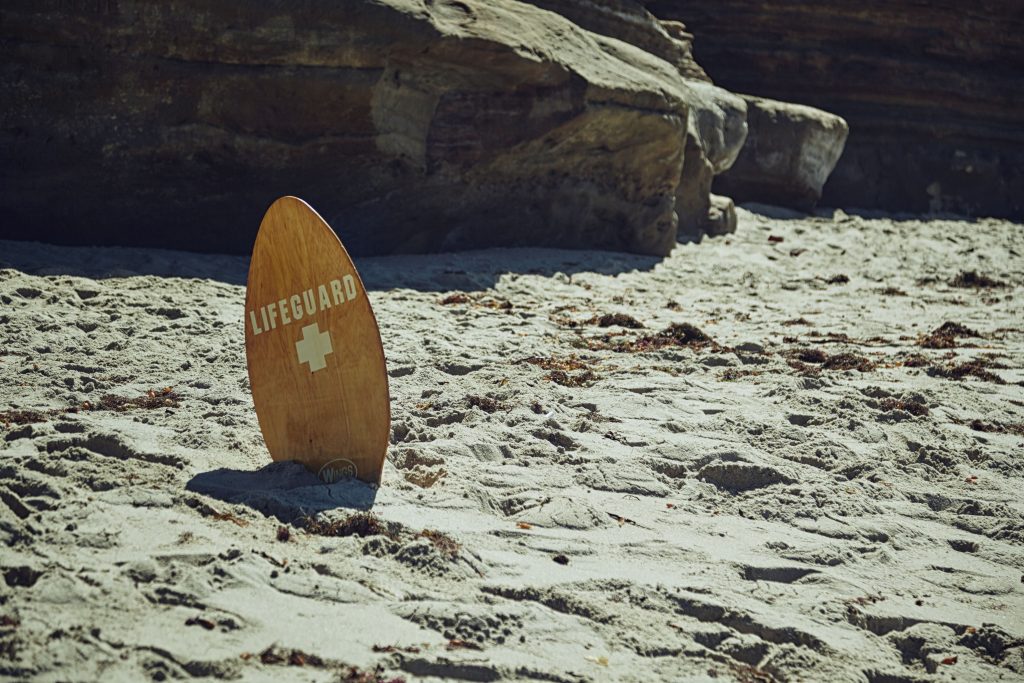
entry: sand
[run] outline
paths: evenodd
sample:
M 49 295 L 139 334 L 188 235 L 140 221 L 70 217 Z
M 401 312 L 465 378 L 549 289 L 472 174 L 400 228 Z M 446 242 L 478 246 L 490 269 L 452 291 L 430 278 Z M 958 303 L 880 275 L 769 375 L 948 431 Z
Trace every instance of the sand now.
M 299 465 L 268 460 L 248 391 L 242 325 L 246 258 L 168 252 L 0 242 L 0 523 L 0 677 L 41 681 L 197 678 L 255 680 L 829 681 L 1024 680 L 1024 268 L 1022 227 L 1005 222 L 853 216 L 836 210 L 805 217 L 757 206 L 741 211 L 737 235 L 681 246 L 666 260 L 597 252 L 510 250 L 357 260 L 381 326 L 391 382 L 393 434 L 380 490 L 348 482 L 325 487 Z

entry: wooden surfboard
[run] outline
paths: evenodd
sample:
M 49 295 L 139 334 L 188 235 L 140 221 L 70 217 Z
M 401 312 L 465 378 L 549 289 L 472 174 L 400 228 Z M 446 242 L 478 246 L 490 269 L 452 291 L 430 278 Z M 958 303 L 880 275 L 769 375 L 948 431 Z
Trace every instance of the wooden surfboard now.
M 265 213 L 256 239 L 248 275 L 245 310 L 245 336 L 248 373 L 257 416 L 268 449 L 274 461 L 293 460 L 301 462 L 328 484 L 351 476 L 375 484 L 379 483 L 390 434 L 390 404 L 385 360 L 378 326 L 361 280 L 348 253 L 328 224 L 303 200 L 290 196 L 277 199 Z

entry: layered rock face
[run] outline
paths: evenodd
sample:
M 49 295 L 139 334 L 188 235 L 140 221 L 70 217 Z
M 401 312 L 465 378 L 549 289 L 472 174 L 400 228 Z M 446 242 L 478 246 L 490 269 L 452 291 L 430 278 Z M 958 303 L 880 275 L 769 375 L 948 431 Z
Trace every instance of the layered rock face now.
M 630 62 L 632 51 L 622 50 L 622 43 L 635 46 L 669 64 L 672 70 L 664 79 L 676 81 L 681 78 L 689 109 L 682 176 L 675 195 L 680 239 L 698 239 L 705 234 L 721 234 L 725 225 L 735 226 L 735 220 L 723 222 L 721 208 L 713 209 L 710 195 L 713 177 L 730 168 L 744 144 L 747 134 L 747 106 L 742 98 L 714 85 L 692 55 L 693 37 L 680 22 L 660 20 L 645 9 L 641 3 L 634 0 L 528 0 L 533 4 L 560 14 L 586 30 L 614 41 L 609 47 L 624 61 Z M 638 69 L 652 68 L 649 59 L 635 64 Z
M 917 212 L 938 211 L 1024 218 L 1024 38 L 1024 5 L 1017 0 L 981 0 L 967 4 L 950 0 L 923 3 L 906 0 L 867 0 L 855 3 L 836 0 L 822 2 L 727 0 L 656 0 L 646 5 L 659 18 L 683 21 L 696 34 L 695 55 L 716 83 L 732 91 L 811 105 L 839 115 L 850 124 L 850 136 L 843 155 L 825 187 L 823 201 L 831 205 L 869 207 Z
M 313 203 L 356 254 L 522 245 L 600 248 L 664 255 L 676 244 L 678 198 L 697 185 L 681 178 L 683 157 L 697 156 L 717 171 L 733 162 L 745 135 L 744 102 L 705 83 L 689 52 L 688 35 L 676 24 L 661 25 L 633 1 L 619 4 L 636 22 L 608 21 L 600 3 L 576 3 L 581 26 L 553 11 L 515 0 L 353 0 L 346 2 L 150 2 L 40 3 L 15 0 L 0 8 L 0 89 L 6 108 L 1 128 L 0 236 L 77 243 L 114 243 L 234 252 L 248 252 L 263 211 L 277 195 L 297 194 Z

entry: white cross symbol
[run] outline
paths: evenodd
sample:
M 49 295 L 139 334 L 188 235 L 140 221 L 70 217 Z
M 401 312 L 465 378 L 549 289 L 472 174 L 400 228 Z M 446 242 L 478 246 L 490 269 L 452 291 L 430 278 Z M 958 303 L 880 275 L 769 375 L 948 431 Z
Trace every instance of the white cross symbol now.
M 327 367 L 325 356 L 334 352 L 329 331 L 320 332 L 317 323 L 302 327 L 303 339 L 295 343 L 299 363 L 308 363 L 311 374 Z

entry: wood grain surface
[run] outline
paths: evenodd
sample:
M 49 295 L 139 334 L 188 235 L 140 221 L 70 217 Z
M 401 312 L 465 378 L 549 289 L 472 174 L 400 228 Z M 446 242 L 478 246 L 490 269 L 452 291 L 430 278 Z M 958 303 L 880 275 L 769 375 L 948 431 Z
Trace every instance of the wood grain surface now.
M 245 315 L 246 355 L 252 395 L 263 436 L 273 460 L 299 460 L 328 483 L 349 476 L 379 484 L 390 433 L 389 381 L 378 326 L 361 280 L 345 248 L 327 223 L 306 202 L 291 196 L 275 201 L 264 216 L 254 247 L 248 278 Z

